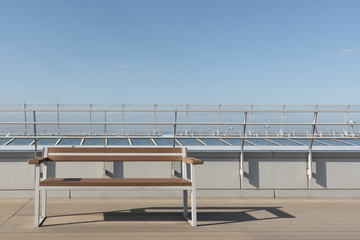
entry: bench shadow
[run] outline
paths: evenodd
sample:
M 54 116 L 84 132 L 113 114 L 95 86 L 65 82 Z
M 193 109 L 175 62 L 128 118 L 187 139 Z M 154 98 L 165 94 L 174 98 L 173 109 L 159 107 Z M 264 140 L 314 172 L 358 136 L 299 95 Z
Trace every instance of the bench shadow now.
M 198 207 L 198 226 L 203 226 L 218 225 L 254 221 L 259 221 L 288 218 L 294 218 L 296 217 L 280 209 L 283 207 Z M 64 223 L 48 224 L 44 223 L 41 227 L 47 227 L 65 225 L 81 224 L 90 223 L 112 221 L 122 221 L 126 222 L 137 221 L 147 221 L 151 222 L 162 221 L 185 221 L 183 217 L 182 208 L 178 207 L 151 207 L 147 208 L 141 208 L 129 209 L 105 212 L 95 212 L 72 214 L 57 215 L 47 216 L 48 219 L 52 218 L 71 217 L 101 214 L 104 218 L 101 220 L 93 220 Z M 259 215 L 266 215 L 263 217 L 258 217 L 259 213 L 263 213 Z

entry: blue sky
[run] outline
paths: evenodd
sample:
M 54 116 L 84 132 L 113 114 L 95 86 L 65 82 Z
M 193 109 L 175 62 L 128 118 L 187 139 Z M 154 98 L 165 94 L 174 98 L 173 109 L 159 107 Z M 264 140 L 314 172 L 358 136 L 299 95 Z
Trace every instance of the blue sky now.
M 0 103 L 94 103 L 127 103 L 131 104 L 146 103 L 170 104 L 174 103 L 215 104 L 359 104 L 360 76 L 360 1 L 303 1 L 261 1 L 163 0 L 99 1 L 89 0 L 0 0 Z

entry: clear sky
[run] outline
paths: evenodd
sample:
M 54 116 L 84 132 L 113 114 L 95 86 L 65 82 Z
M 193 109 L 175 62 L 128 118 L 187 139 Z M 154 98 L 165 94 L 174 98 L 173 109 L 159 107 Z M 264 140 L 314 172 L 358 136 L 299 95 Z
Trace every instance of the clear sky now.
M 360 1 L 302 0 L 264 1 L 196 0 L 128 0 L 0 0 L 0 103 L 87 103 L 170 104 L 174 103 L 211 104 L 360 104 Z

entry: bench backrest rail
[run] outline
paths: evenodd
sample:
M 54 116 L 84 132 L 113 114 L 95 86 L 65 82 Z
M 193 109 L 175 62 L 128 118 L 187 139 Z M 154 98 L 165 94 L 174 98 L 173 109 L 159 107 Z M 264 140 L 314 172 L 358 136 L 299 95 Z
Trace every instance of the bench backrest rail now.
M 174 162 L 179 161 L 183 161 L 183 157 L 187 157 L 187 153 L 186 148 L 49 148 L 43 151 L 43 157 L 47 157 L 52 161 L 169 161 Z

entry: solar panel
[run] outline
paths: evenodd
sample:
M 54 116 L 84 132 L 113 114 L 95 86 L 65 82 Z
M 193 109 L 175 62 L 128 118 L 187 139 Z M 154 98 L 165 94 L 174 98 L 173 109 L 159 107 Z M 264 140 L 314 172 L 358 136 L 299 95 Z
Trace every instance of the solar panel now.
M 17 138 L 15 139 L 8 144 L 9 145 L 29 145 L 35 140 L 32 138 Z
M 173 146 L 174 139 L 172 138 L 154 138 L 153 140 L 158 144 L 156 145 L 165 146 Z M 179 145 L 176 141 L 175 144 L 175 145 Z
M 1 140 L 0 138 L 0 145 L 3 145 L 9 141 L 11 139 L 6 139 L 2 138 Z
M 37 144 L 40 145 L 55 145 L 58 140 L 58 138 L 40 138 L 37 140 Z
M 359 146 L 360 145 L 360 141 L 359 141 L 355 139 L 338 139 L 338 140 L 349 143 L 355 145 Z
M 310 144 L 310 139 L 293 139 L 294 141 L 299 142 L 307 146 L 311 145 Z M 315 141 L 313 142 L 313 146 L 326 146 L 326 144 L 324 143 L 319 142 Z
M 127 138 L 109 138 L 108 140 L 108 144 L 106 145 L 129 145 L 129 142 Z
M 83 144 L 84 145 L 105 145 L 105 139 L 101 138 L 85 138 Z
M 304 146 L 298 143 L 296 143 L 287 139 L 268 139 L 270 140 L 284 146 Z
M 154 144 L 151 140 L 150 138 L 131 138 L 131 141 L 133 145 L 154 145 Z
M 348 144 L 340 142 L 330 139 L 317 139 L 319 140 L 315 140 L 321 142 L 328 144 L 332 146 L 349 146 Z
M 277 145 L 264 139 L 245 139 L 248 141 L 251 143 L 252 143 L 259 146 L 272 146 Z
M 179 138 L 177 139 L 182 145 L 187 146 L 203 146 L 203 144 L 197 140 L 193 138 Z
M 62 138 L 58 145 L 80 145 L 82 139 L 80 138 Z
M 228 144 L 224 143 L 224 142 L 217 138 L 201 138 L 200 140 L 206 144 L 206 145 L 211 146 L 228 146 Z
M 238 138 L 221 138 L 225 141 L 229 143 L 234 146 L 241 146 L 242 142 L 242 139 Z M 247 146 L 252 146 L 252 144 L 249 144 L 249 143 L 245 141 L 244 145 Z

